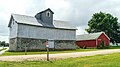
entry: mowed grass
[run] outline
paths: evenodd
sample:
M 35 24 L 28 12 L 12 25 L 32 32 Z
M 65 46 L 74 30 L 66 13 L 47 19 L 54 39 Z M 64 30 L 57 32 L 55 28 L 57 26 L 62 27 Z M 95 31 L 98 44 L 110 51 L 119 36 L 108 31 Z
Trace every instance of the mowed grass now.
M 91 49 L 93 48 L 89 49 L 91 48 L 84 49 L 80 48 L 81 49 L 69 50 L 63 50 L 51 51 L 48 53 L 53 54 L 60 53 L 64 53 L 77 52 L 83 52 L 90 51 L 103 50 L 107 50 L 105 49 L 96 49 L 98 48 Z M 4 56 L 15 55 L 25 55 L 25 52 L 7 52 L 9 51 L 5 52 L 4 54 L 0 55 L 0 56 Z M 27 55 L 40 54 L 46 54 L 46 51 L 36 51 L 32 52 L 27 52 Z M 120 46 L 113 46 L 108 48 L 106 49 L 120 49 Z
M 120 46 L 112 46 L 110 47 L 108 48 L 110 49 L 120 49 Z
M 30 61 L 16 62 L 0 62 L 0 67 L 120 67 L 120 53 L 113 53 L 115 54 L 103 55 L 99 55 L 86 57 L 76 58 L 72 58 L 61 60 L 47 61 Z
M 6 48 L 2 48 L 4 49 L 0 49 L 0 51 L 8 49 Z
M 50 54 L 63 53 L 78 52 L 82 52 L 89 51 L 94 51 L 99 49 L 76 49 L 74 50 L 61 50 L 57 51 L 59 50 L 55 51 L 49 51 Z M 5 52 L 4 54 L 0 55 L 0 56 L 4 56 L 15 55 L 25 55 L 25 52 Z M 39 51 L 35 52 L 27 52 L 27 55 L 40 54 L 46 54 L 46 51 Z

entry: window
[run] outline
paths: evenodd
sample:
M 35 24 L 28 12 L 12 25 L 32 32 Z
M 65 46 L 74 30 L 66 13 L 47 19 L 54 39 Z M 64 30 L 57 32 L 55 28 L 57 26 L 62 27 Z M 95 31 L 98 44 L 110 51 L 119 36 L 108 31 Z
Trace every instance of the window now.
M 50 17 L 50 12 L 48 10 L 46 13 L 47 18 L 48 17 Z

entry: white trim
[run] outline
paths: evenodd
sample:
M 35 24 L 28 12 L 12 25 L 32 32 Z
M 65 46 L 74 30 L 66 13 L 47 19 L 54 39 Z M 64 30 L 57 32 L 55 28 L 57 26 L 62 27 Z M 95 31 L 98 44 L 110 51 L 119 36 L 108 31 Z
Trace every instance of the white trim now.
M 46 11 L 46 16 L 48 17 L 52 16 L 51 15 L 50 11 Z M 49 15 L 48 16 L 48 14 L 49 14 Z
M 110 38 L 103 32 L 108 39 L 110 40 Z
M 105 32 L 101 32 L 100 36 L 96 39 L 98 39 L 101 35 L 103 33 L 110 41 L 110 39 L 105 33 Z

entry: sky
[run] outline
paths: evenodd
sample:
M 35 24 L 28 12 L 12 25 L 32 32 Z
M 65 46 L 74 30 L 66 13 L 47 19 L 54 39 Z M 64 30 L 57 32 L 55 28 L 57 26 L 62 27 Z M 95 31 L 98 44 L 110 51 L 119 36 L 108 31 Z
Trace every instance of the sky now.
M 91 18 L 91 16 L 95 13 L 102 11 L 103 12 L 112 14 L 113 16 L 118 18 L 119 20 L 120 18 L 120 0 L 0 0 L 0 41 L 4 41 L 9 42 L 9 30 L 8 25 L 10 18 L 10 17 L 12 13 L 16 14 L 20 14 L 25 15 L 33 16 L 37 13 L 46 9 L 49 8 L 54 12 L 54 20 L 58 20 L 67 21 L 69 22 L 77 28 L 78 30 L 76 31 L 76 35 L 79 35 L 87 33 L 85 30 L 87 27 L 88 29 L 88 22 Z M 120 20 L 117 21 L 120 22 Z

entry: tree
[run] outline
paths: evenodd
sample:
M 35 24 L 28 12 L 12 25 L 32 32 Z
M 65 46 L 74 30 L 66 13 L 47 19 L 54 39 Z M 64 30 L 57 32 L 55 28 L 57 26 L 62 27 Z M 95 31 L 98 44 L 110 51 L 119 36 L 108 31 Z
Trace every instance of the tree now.
M 7 43 L 6 42 L 5 47 L 9 47 L 9 43 Z
M 1 40 L 0 42 L 0 48 L 1 46 Z
M 1 43 L 1 47 L 2 45 L 4 49 L 5 43 L 6 45 L 5 41 L 2 41 Z
M 90 27 L 85 30 L 89 33 L 94 33 L 103 31 L 107 34 L 110 39 L 110 40 L 113 44 L 116 43 L 117 45 L 117 42 L 120 42 L 119 39 L 120 41 L 120 36 L 119 38 L 120 34 L 119 35 L 120 31 L 117 29 L 119 29 L 118 22 L 118 18 L 117 17 L 113 17 L 111 14 L 107 13 L 100 12 L 98 13 L 93 14 L 92 18 L 88 21 L 88 26 Z

